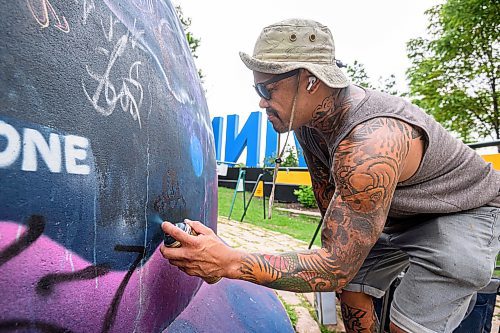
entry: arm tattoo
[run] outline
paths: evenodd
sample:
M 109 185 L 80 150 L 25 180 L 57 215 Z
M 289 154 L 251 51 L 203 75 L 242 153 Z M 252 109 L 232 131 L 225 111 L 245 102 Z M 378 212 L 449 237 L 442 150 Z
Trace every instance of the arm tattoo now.
M 320 291 L 333 290 L 337 289 L 339 281 L 332 276 L 331 272 L 337 270 L 335 262 L 330 259 L 328 254 L 324 249 L 294 253 L 286 253 L 278 255 L 273 255 L 251 254 L 244 256 L 240 270 L 241 274 L 240 279 L 264 285 L 272 288 L 299 292 Z
M 322 234 L 323 249 L 277 255 L 251 254 L 244 256 L 240 268 L 240 278 L 246 280 L 273 288 L 304 292 L 337 290 L 346 285 L 358 270 L 382 231 L 401 169 L 405 162 L 410 146 L 412 135 L 411 126 L 401 121 L 390 118 L 376 118 L 357 126 L 341 143 L 335 152 L 332 172 L 335 183 L 335 192 L 325 213 Z M 320 175 L 326 179 L 326 175 Z

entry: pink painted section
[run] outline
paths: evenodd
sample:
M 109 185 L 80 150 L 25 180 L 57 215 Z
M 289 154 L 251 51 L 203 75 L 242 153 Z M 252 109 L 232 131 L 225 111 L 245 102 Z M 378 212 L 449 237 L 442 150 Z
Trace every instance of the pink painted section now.
M 37 292 L 37 285 L 41 279 L 50 274 L 65 274 L 82 270 L 93 265 L 44 235 L 43 235 L 30 246 L 2 265 L 0 277 L 0 322 L 12 320 L 28 320 L 32 322 L 46 322 L 76 332 L 98 332 L 103 330 L 105 319 L 116 292 L 127 272 L 123 271 L 111 271 L 103 276 L 89 280 L 75 280 L 60 282 L 54 285 L 50 293 L 45 294 Z M 146 332 L 156 331 L 167 326 L 187 305 L 201 284 L 201 279 L 189 277 L 163 259 L 157 249 L 143 267 L 139 266 L 133 273 L 126 287 L 116 312 L 116 316 L 110 329 L 111 333 L 131 331 Z M 24 232 L 25 227 L 13 222 L 0 222 L 0 252 L 15 242 L 17 237 Z M 122 253 L 132 258 L 131 263 L 136 257 L 137 253 Z

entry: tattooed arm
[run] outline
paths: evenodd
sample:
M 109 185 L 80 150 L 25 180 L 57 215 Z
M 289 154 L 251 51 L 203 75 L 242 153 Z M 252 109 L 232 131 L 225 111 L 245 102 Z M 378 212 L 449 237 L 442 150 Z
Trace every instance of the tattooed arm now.
M 335 152 L 332 170 L 335 182 L 336 190 L 325 214 L 322 235 L 323 249 L 274 255 L 260 254 L 241 254 L 239 267 L 229 277 L 237 278 L 274 288 L 301 292 L 338 290 L 345 286 L 354 276 L 382 232 L 396 185 L 406 162 L 411 141 L 411 126 L 393 118 L 375 118 L 356 127 L 341 143 Z
M 329 153 L 326 143 L 319 133 L 310 128 L 302 128 L 296 131 L 296 137 L 302 148 L 303 154 L 306 161 L 311 179 L 313 191 L 319 209 L 323 218 L 333 196 L 335 189 L 334 183 L 330 181 L 330 172 L 329 167 L 325 164 L 328 160 Z

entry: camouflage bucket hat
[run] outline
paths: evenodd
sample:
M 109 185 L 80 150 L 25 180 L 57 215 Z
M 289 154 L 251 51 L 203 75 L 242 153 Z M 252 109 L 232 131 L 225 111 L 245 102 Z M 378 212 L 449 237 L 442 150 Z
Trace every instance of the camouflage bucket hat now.
M 312 20 L 296 19 L 289 19 L 265 27 L 258 38 L 254 48 L 253 57 L 243 52 L 239 53 L 241 59 L 250 70 L 272 74 L 281 74 L 299 68 L 306 69 L 331 88 L 342 88 L 350 84 L 348 79 L 336 64 L 334 43 L 332 35 L 328 27 Z

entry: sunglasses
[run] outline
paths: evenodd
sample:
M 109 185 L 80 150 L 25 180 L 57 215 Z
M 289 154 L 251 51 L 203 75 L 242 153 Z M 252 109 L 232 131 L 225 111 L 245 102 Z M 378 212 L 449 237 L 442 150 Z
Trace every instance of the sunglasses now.
M 295 69 L 295 70 L 274 76 L 274 77 L 266 81 L 259 83 L 257 83 L 254 87 L 258 95 L 262 98 L 269 100 L 271 99 L 271 94 L 269 90 L 268 90 L 266 86 L 272 83 L 274 83 L 285 79 L 296 75 L 299 71 L 299 69 Z

